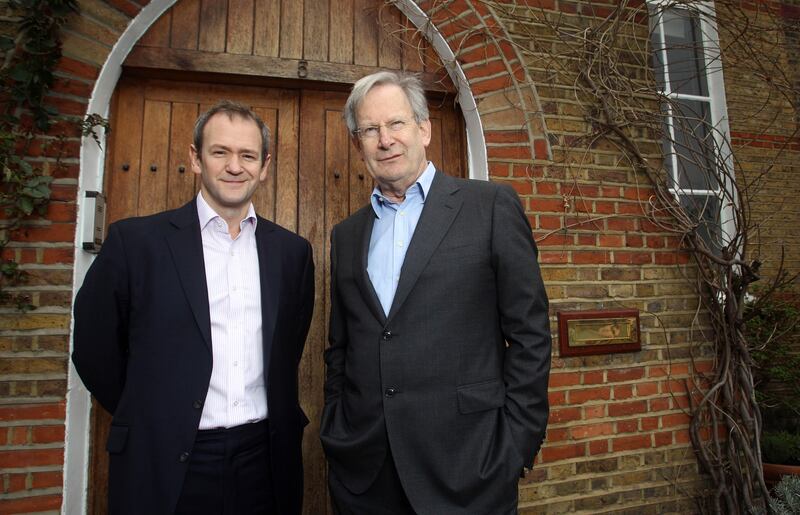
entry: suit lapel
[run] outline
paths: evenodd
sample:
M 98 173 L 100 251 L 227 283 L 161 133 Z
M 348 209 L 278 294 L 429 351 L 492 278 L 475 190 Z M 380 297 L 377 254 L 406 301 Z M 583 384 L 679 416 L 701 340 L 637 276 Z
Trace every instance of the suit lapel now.
M 278 315 L 279 299 L 282 286 L 282 262 L 281 257 L 283 253 L 277 238 L 273 238 L 275 225 L 259 216 L 256 228 L 256 236 L 260 278 L 262 325 L 262 336 L 264 344 L 264 362 L 265 380 L 268 375 L 271 354 Z
M 363 214 L 357 226 L 355 243 L 359 244 L 358 252 L 354 253 L 354 258 L 353 267 L 355 278 L 367 305 L 375 317 L 384 325 L 386 321 L 386 317 L 376 292 L 367 272 L 369 246 L 375 218 L 375 214 L 370 203 L 363 210 Z
M 389 322 L 398 311 L 413 288 L 432 255 L 447 232 L 459 211 L 462 203 L 461 199 L 453 195 L 459 189 L 456 183 L 449 177 L 437 170 L 420 217 L 404 260 L 398 285 L 388 317 Z
M 208 297 L 202 242 L 195 200 L 194 200 L 175 211 L 170 221 L 175 230 L 166 240 L 171 252 L 177 273 L 196 321 L 207 346 L 211 351 L 211 333 Z

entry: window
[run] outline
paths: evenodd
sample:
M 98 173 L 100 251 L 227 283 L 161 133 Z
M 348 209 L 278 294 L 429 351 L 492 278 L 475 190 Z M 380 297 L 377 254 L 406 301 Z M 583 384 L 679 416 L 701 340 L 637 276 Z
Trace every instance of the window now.
M 663 152 L 670 179 L 670 188 L 686 211 L 699 225 L 699 231 L 711 249 L 718 250 L 725 242 L 726 214 L 733 200 L 729 183 L 731 164 L 723 79 L 716 28 L 713 22 L 713 7 L 706 2 L 676 5 L 654 0 L 650 3 L 651 23 L 651 41 L 657 86 L 663 95 L 662 107 L 664 130 Z

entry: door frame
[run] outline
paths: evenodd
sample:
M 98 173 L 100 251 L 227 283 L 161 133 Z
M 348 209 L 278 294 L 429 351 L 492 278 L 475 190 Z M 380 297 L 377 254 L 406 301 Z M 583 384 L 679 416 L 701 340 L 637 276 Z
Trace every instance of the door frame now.
M 68 366 L 65 431 L 64 481 L 61 514 L 86 513 L 91 441 L 90 415 L 91 398 L 70 361 Z M 468 177 L 476 179 L 488 180 L 487 154 L 482 125 L 475 100 L 466 77 L 448 44 L 424 12 L 411 0 L 396 0 L 395 5 L 426 37 L 445 66 L 450 77 L 457 90 L 457 96 L 465 122 Z M 86 193 L 90 191 L 103 192 L 106 139 L 105 131 L 99 130 L 96 141 L 90 137 L 83 137 L 81 142 L 78 187 L 78 209 L 76 227 L 72 293 L 74 298 L 95 255 L 83 250 L 83 241 L 90 241 L 94 225 L 93 210 L 88 209 Z M 112 96 L 122 71 L 122 64 L 136 43 L 162 14 L 179 0 L 153 0 L 140 11 L 118 39 L 100 71 L 87 106 L 87 113 L 97 113 L 107 118 L 110 112 Z M 72 328 L 70 334 L 70 353 L 72 349 Z

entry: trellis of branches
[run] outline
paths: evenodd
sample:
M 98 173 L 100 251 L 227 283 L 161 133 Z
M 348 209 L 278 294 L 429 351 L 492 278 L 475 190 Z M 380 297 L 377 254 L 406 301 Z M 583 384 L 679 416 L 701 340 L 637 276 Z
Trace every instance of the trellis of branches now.
M 718 0 L 712 4 L 690 0 L 595 2 L 574 2 L 574 13 L 568 15 L 539 7 L 540 2 L 509 1 L 480 3 L 495 17 L 505 21 L 506 32 L 465 23 L 454 48 L 456 55 L 474 47 L 459 48 L 458 41 L 474 44 L 479 33 L 489 45 L 501 40 L 515 46 L 533 86 L 571 85 L 573 104 L 579 106 L 587 130 L 559 140 L 555 160 L 572 172 L 587 166 L 591 150 L 599 145 L 615 148 L 642 189 L 652 192 L 642 204 L 643 215 L 665 232 L 675 235 L 693 259 L 693 272 L 686 274 L 695 288 L 699 302 L 694 351 L 711 353 L 715 361 L 712 372 L 695 374 L 686 384 L 691 422 L 689 433 L 699 464 L 711 479 L 712 494 L 703 509 L 728 515 L 768 509 L 759 441 L 763 421 L 754 390 L 752 348 L 743 331 L 744 306 L 752 284 L 761 277 L 759 248 L 753 245 L 763 219 L 753 215 L 754 202 L 769 172 L 786 157 L 791 145 L 798 141 L 798 75 L 787 63 L 787 51 L 797 53 L 797 23 L 781 17 L 780 2 L 742 2 L 738 0 Z M 739 156 L 747 141 L 732 145 L 725 124 L 713 125 L 705 113 L 694 110 L 660 87 L 658 52 L 674 50 L 678 55 L 703 57 L 682 65 L 682 82 L 712 77 L 725 67 L 731 81 L 746 81 L 756 91 L 748 114 L 758 122 L 760 135 L 781 133 L 783 146 L 763 151 L 758 167 Z M 716 34 L 700 33 L 699 47 L 665 48 L 653 36 L 653 19 L 676 14 L 705 22 L 697 27 L 712 27 Z M 785 271 L 782 260 L 771 264 L 770 277 L 762 279 L 761 298 L 795 279 Z M 447 12 L 452 2 L 441 0 L 430 3 L 428 14 Z M 707 194 L 692 195 L 699 188 Z M 529 112 L 527 119 L 542 113 Z

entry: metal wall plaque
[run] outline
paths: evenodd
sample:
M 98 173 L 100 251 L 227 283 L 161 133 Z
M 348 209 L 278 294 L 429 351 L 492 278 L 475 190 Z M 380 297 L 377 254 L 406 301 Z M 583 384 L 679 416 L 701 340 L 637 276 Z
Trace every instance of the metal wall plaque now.
M 626 309 L 622 310 L 605 310 L 562 312 L 557 313 L 558 321 L 560 356 L 564 357 L 639 351 L 641 348 L 639 322 L 639 311 L 635 309 Z

